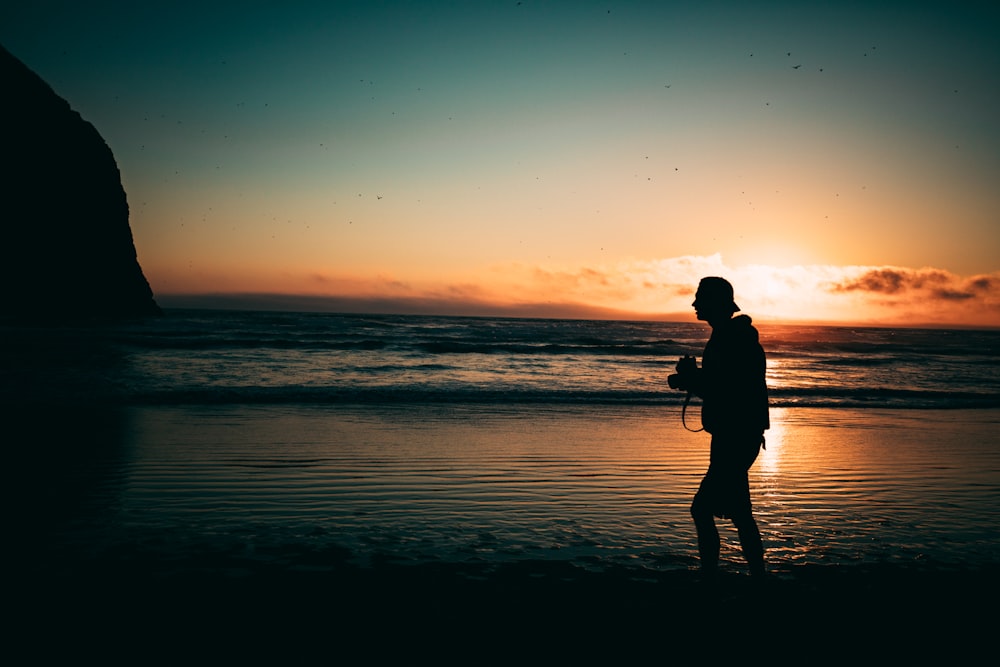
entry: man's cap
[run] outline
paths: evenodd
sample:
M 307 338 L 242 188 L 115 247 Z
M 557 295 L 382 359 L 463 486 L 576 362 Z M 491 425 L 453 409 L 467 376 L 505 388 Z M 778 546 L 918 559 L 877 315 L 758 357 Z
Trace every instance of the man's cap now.
M 734 313 L 741 310 L 734 302 L 734 293 L 732 285 L 725 279 L 720 277 L 705 277 L 699 282 L 698 292 L 705 300 L 722 304 L 731 304 Z

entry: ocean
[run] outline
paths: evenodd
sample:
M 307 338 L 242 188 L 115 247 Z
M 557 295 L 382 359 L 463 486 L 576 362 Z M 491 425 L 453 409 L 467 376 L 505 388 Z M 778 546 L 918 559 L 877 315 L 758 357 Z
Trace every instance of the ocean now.
M 22 397 L 35 390 L 45 398 L 61 396 L 142 405 L 208 404 L 333 405 L 355 404 L 432 405 L 443 404 L 678 405 L 684 396 L 666 386 L 665 378 L 680 355 L 700 355 L 709 332 L 703 323 L 637 322 L 179 310 L 160 318 L 121 326 L 50 330 L 12 330 L 11 370 L 0 390 Z M 942 409 L 1000 407 L 1000 331 L 832 327 L 757 324 L 767 356 L 771 404 L 775 407 Z
M 158 572 L 215 570 L 237 575 L 262 568 L 324 571 L 389 562 L 487 568 L 519 563 L 566 563 L 586 571 L 624 569 L 638 577 L 697 568 L 696 545 L 687 506 L 707 465 L 708 435 L 686 430 L 681 414 L 684 396 L 665 384 L 678 356 L 700 355 L 710 330 L 701 323 L 595 321 L 191 310 L 169 310 L 164 317 L 116 325 L 49 328 L 5 327 L 1 391 L 10 437 L 6 447 L 20 494 L 33 498 L 22 529 L 33 535 L 35 566 L 73 571 L 82 562 L 151 567 Z M 773 428 L 751 475 L 752 495 L 772 572 L 791 577 L 800 567 L 897 565 L 921 568 L 966 568 L 1000 564 L 1000 331 L 779 325 L 757 322 L 767 357 Z M 734 530 L 722 525 L 724 567 L 736 573 L 743 567 Z M 697 400 L 686 411 L 687 426 L 698 427 Z

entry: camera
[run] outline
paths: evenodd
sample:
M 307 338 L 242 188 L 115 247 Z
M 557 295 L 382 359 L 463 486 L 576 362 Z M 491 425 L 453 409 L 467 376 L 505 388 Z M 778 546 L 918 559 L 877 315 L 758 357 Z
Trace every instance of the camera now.
M 696 358 L 689 355 L 685 355 L 679 359 L 675 367 L 676 373 L 668 376 L 667 380 L 670 387 L 674 389 L 687 390 L 698 368 Z

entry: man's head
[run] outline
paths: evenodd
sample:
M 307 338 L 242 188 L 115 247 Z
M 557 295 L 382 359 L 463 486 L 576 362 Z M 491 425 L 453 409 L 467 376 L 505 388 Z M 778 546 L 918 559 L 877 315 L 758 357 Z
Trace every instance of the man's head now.
M 734 302 L 733 287 L 728 281 L 720 277 L 705 277 L 700 282 L 692 306 L 695 308 L 697 319 L 711 322 L 729 318 L 741 309 Z

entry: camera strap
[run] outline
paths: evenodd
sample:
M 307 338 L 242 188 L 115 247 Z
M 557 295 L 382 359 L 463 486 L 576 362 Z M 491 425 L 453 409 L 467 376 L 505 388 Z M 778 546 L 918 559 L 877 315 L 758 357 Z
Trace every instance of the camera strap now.
M 682 424 L 686 430 L 693 432 L 699 432 L 704 430 L 704 426 L 697 429 L 693 429 L 687 426 L 686 421 L 686 411 L 689 403 L 693 395 L 691 391 L 688 391 L 686 395 L 684 403 L 682 409 Z

